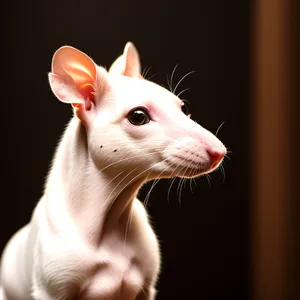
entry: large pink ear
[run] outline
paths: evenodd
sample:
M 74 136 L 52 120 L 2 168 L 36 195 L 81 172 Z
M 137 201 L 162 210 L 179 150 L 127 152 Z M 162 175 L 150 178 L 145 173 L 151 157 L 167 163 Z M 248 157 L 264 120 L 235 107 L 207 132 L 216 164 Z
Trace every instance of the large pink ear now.
M 97 72 L 95 63 L 84 53 L 70 46 L 65 46 L 58 49 L 53 56 L 52 65 L 52 73 L 49 73 L 49 81 L 52 90 L 59 100 L 66 103 L 70 103 L 75 106 L 78 104 L 82 104 L 89 107 L 94 100 L 94 88 Z
M 139 55 L 137 50 L 133 44 L 134 43 L 128 42 L 125 46 L 124 50 L 122 55 L 118 57 L 112 65 L 109 70 L 110 73 L 122 75 L 130 77 L 141 77 L 141 68 Z
M 49 80 L 51 88 L 56 97 L 63 102 L 72 104 L 75 109 L 75 113 L 79 119 L 83 121 L 85 125 L 89 125 L 90 122 L 95 110 L 91 108 L 96 107 L 95 98 L 99 99 L 103 92 L 106 91 L 109 85 L 107 79 L 107 71 L 103 68 L 96 66 L 92 59 L 82 52 L 70 46 L 64 46 L 57 50 L 53 56 L 52 65 L 52 71 L 49 75 Z

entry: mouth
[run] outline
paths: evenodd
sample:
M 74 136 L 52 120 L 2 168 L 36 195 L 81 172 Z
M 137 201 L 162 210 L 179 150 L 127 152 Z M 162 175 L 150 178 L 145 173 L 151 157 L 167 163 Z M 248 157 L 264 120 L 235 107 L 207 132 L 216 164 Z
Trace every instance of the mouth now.
M 173 171 L 171 176 L 181 177 L 188 178 L 193 178 L 211 172 L 216 166 L 213 167 L 212 165 L 204 161 L 200 160 L 194 161 L 196 160 L 191 160 L 178 156 L 174 156 L 173 159 L 166 159 L 166 162 L 172 167 Z

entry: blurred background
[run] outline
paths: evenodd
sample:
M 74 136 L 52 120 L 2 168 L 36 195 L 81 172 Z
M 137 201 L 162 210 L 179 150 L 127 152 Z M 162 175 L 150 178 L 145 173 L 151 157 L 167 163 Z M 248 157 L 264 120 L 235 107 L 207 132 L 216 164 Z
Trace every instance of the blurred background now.
M 133 41 L 140 54 L 143 68 L 150 68 L 147 77 L 166 88 L 174 68 L 178 64 L 173 80 L 176 85 L 189 71 L 197 71 L 180 82 L 177 92 L 187 89 L 181 96 L 188 101 L 192 118 L 214 133 L 224 121 L 217 135 L 231 151 L 224 163 L 225 175 L 219 170 L 208 178 L 202 177 L 180 189 L 178 180 L 170 187 L 170 180 L 161 180 L 151 192 L 148 208 L 153 220 L 155 230 L 161 242 L 162 258 L 162 271 L 158 285 L 158 299 L 191 299 L 220 300 L 224 299 L 287 300 L 299 299 L 300 261 L 299 185 L 297 181 L 299 166 L 299 105 L 296 101 L 298 97 L 299 43 L 297 36 L 300 9 L 295 0 L 263 0 L 157 1 L 77 1 L 16 1 L 7 2 L 2 9 L 2 56 L 1 123 L 2 133 L 1 152 L 2 164 L 0 227 L 0 251 L 14 232 L 29 221 L 33 209 L 42 194 L 44 181 L 56 146 L 66 124 L 73 114 L 71 108 L 57 100 L 51 92 L 47 79 L 53 53 L 62 45 L 71 45 L 90 55 L 97 64 L 107 67 L 121 54 L 127 41 Z M 149 182 L 140 192 L 140 199 L 144 199 L 151 186 Z

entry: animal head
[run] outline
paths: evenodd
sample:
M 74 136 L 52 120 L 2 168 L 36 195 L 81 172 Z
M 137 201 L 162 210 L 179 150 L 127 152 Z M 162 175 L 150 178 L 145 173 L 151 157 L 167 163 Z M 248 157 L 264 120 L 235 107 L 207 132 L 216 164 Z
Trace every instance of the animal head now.
M 138 171 L 149 179 L 157 177 L 193 177 L 210 172 L 218 167 L 226 153 L 226 149 L 217 137 L 192 120 L 187 113 L 184 102 L 168 90 L 142 77 L 139 55 L 136 49 L 132 43 L 127 43 L 122 54 L 112 65 L 109 71 L 100 66 L 96 65 L 92 59 L 81 51 L 69 46 L 62 47 L 55 52 L 52 62 L 52 71 L 49 75 L 49 81 L 52 90 L 58 99 L 73 106 L 75 114 L 85 126 L 87 134 L 87 142 L 89 154 L 97 167 L 103 171 L 115 173 L 121 170 L 128 172 Z

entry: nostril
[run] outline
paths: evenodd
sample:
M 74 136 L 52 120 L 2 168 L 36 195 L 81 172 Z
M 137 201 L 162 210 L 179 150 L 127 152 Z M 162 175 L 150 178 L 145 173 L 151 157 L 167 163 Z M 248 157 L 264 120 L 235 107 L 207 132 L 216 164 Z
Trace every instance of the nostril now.
M 211 161 L 213 165 L 213 167 L 215 166 L 222 160 L 226 153 L 225 152 L 225 151 L 218 150 L 214 149 L 208 149 L 207 151 L 211 160 Z

